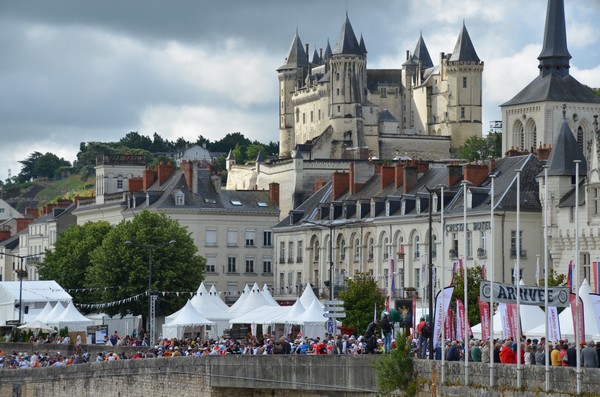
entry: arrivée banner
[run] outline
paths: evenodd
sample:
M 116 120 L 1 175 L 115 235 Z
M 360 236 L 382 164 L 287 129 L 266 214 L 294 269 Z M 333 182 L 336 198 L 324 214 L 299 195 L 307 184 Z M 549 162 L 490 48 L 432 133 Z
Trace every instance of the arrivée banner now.
M 490 281 L 480 281 L 480 296 L 481 300 L 489 302 L 493 293 L 494 303 L 498 303 L 517 304 L 517 286 L 510 284 L 494 283 L 492 292 Z M 545 302 L 545 291 L 544 287 L 536 286 L 530 286 L 520 285 L 520 304 L 527 305 L 543 306 Z M 567 307 L 569 304 L 569 292 L 568 287 L 548 287 L 548 306 Z

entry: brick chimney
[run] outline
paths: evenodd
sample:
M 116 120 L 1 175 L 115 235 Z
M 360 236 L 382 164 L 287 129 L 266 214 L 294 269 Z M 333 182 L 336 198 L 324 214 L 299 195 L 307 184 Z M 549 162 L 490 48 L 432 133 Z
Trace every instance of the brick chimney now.
M 43 207 L 42 211 L 42 215 L 50 214 L 53 210 L 53 209 L 57 207 L 57 205 L 53 203 L 54 204 L 48 204 Z
M 421 160 L 420 160 L 416 162 L 416 166 L 418 171 L 418 173 L 426 173 L 429 169 L 429 163 Z
M 174 166 L 170 160 L 166 165 L 162 160 L 157 167 L 158 181 L 158 185 L 159 187 L 163 185 L 173 173 L 174 171 Z
M 513 157 L 527 154 L 530 153 L 526 150 L 521 150 L 518 148 L 513 146 L 506 152 L 506 156 L 511 157 Z
M 181 164 L 181 168 L 183 171 L 185 179 L 189 189 L 191 190 L 193 185 L 193 169 L 194 165 L 192 161 L 188 161 L 184 160 Z
M 493 157 L 489 159 L 489 174 L 491 174 L 495 171 L 496 167 L 495 159 Z
M 269 185 L 269 196 L 270 200 L 276 204 L 279 208 L 280 196 L 280 187 L 279 183 L 273 182 L 272 181 Z
M 10 229 L 6 230 L 0 230 L 0 241 L 6 240 L 7 239 L 11 237 L 11 233 Z
M 325 184 L 324 178 L 320 177 L 319 177 L 315 180 L 313 189 L 315 193 L 316 192 L 322 188 Z
M 391 166 L 387 166 L 383 165 L 381 169 L 381 190 L 383 190 L 391 183 L 395 181 L 395 167 Z
M 72 204 L 73 202 L 72 200 L 64 199 L 59 199 L 57 202 L 57 207 L 60 208 L 65 208 Z
M 143 178 L 136 177 L 134 178 L 129 178 L 128 183 L 129 191 L 134 192 L 138 192 L 143 191 L 143 186 L 144 186 L 143 182 Z
M 396 164 L 395 169 L 395 188 L 398 189 L 403 185 L 404 179 L 404 163 L 403 165 L 400 161 Z
M 457 184 L 462 178 L 462 170 L 463 172 L 462 166 L 455 162 L 447 165 L 448 174 L 448 178 L 447 185 L 449 186 L 453 186 Z
M 39 212 L 37 208 L 35 208 L 27 207 L 25 210 L 25 215 L 29 215 L 34 219 L 38 218 L 39 216 Z
M 479 163 L 473 164 L 469 160 L 469 162 L 465 167 L 465 179 L 473 184 L 473 186 L 480 186 L 483 181 L 485 181 L 489 174 L 489 169 L 487 165 L 483 163 Z
M 344 193 L 349 190 L 350 181 L 349 178 L 349 174 L 344 172 L 334 172 L 332 178 L 333 191 L 333 195 L 332 200 L 336 200 Z
M 27 228 L 29 224 L 30 224 L 33 222 L 33 218 L 17 218 L 16 221 L 17 221 L 16 228 L 16 232 L 18 233 Z
M 418 180 L 418 170 L 414 163 L 409 166 L 404 167 L 404 181 L 403 185 L 404 187 L 403 191 L 404 193 L 408 193 L 416 184 Z
M 538 160 L 542 161 L 546 161 L 548 160 L 551 153 L 551 145 L 549 145 L 543 144 L 536 149 L 535 154 L 538 158 Z
M 144 171 L 143 174 L 143 191 L 147 191 L 150 186 L 154 183 L 155 179 L 155 171 L 148 166 Z

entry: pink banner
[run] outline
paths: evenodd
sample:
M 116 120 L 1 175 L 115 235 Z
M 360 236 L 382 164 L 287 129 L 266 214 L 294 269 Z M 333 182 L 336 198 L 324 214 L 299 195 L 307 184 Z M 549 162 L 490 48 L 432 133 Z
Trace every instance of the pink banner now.
M 482 338 L 485 342 L 490 335 L 490 311 L 489 302 L 482 302 L 478 296 L 479 311 L 480 313 L 480 318 Z
M 570 293 L 570 299 L 571 309 L 573 324 L 573 330 L 578 329 L 578 334 L 581 342 L 584 343 L 585 341 L 585 329 L 583 313 L 584 310 L 583 303 L 580 296 L 579 301 L 579 320 L 580 318 L 579 325 L 577 320 L 576 305 L 576 294 Z
M 464 305 L 462 301 L 458 299 L 456 299 L 456 339 L 458 340 L 462 340 L 465 338 L 464 331 L 464 324 L 465 318 Z
M 456 339 L 455 328 L 455 320 L 453 312 L 449 310 L 446 318 L 445 325 L 445 334 L 447 339 L 455 340 Z
M 512 340 L 518 340 L 518 326 L 517 321 L 519 321 L 517 315 L 517 304 L 506 304 L 506 310 L 508 329 L 508 335 L 514 339 Z

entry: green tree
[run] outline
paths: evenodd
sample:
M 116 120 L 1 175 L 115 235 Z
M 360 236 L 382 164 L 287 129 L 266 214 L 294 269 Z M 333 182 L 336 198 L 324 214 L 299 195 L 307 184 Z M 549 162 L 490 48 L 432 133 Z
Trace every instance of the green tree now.
M 125 137 L 121 138 L 119 142 L 120 144 L 129 148 L 143 149 L 149 151 L 152 149 L 152 140 L 150 137 L 142 135 L 137 132 L 129 132 Z
M 214 142 L 210 144 L 209 150 L 217 152 L 222 152 L 227 153 L 230 149 L 234 148 L 238 144 L 241 146 L 246 147 L 252 143 L 252 142 L 241 133 L 239 132 L 235 132 L 226 134 L 222 139 Z
M 18 176 L 18 182 L 26 182 L 36 178 L 38 176 L 35 172 L 35 167 L 38 161 L 43 155 L 42 153 L 35 151 L 29 155 L 26 159 L 18 161 L 22 164 L 21 170 Z
M 83 225 L 74 225 L 70 227 L 62 233 L 56 242 L 54 249 L 46 252 L 43 262 L 38 267 L 39 274 L 41 279 L 50 280 L 54 280 L 65 289 L 76 289 L 86 287 L 82 282 L 85 278 L 90 265 L 90 256 L 93 251 L 101 246 L 104 238 L 111 229 L 111 225 L 107 222 L 101 221 L 99 222 L 89 222 Z M 76 301 L 80 303 L 89 303 L 93 302 L 89 294 L 78 293 L 74 293 L 73 296 Z
M 339 298 L 344 301 L 344 308 L 346 313 L 346 317 L 343 321 L 344 326 L 357 329 L 359 333 L 364 332 L 369 323 L 373 320 L 375 306 L 379 314 L 384 308 L 384 297 L 380 291 L 374 278 L 369 273 L 356 273 L 354 277 L 346 279 L 347 288 L 339 293 Z
M 551 287 L 562 286 L 566 286 L 567 280 L 567 278 L 565 274 L 558 274 L 553 268 L 549 268 L 548 277 L 548 286 Z M 545 281 L 543 275 L 540 278 L 540 286 L 544 286 L 545 285 Z
M 468 318 L 471 325 L 479 324 L 479 315 L 478 298 L 480 294 L 480 283 L 482 279 L 482 269 L 480 265 L 476 265 L 467 269 L 467 284 Z M 456 299 L 460 299 L 464 304 L 464 275 L 463 271 L 457 271 L 454 277 L 454 289 L 452 297 L 452 310 L 456 310 Z
M 63 158 L 60 158 L 53 153 L 47 152 L 47 153 L 38 158 L 35 164 L 34 169 L 34 174 L 39 178 L 46 178 L 50 179 L 54 177 L 55 172 L 58 168 L 66 166 L 70 166 L 71 164 Z
M 254 161 L 257 157 L 260 152 L 264 158 L 268 158 L 268 152 L 267 154 L 266 149 L 262 144 L 256 143 L 251 143 L 246 149 L 246 159 L 252 161 Z
M 411 352 L 411 348 L 405 336 L 399 333 L 396 338 L 396 349 L 392 349 L 389 354 L 382 355 L 379 360 L 374 363 L 376 374 L 376 379 L 379 391 L 385 396 L 389 395 L 394 391 L 399 389 L 404 391 L 404 396 L 415 396 L 418 390 L 418 382 L 415 376 L 413 358 Z
M 483 137 L 473 136 L 467 140 L 463 146 L 459 150 L 459 157 L 466 160 L 476 161 L 477 160 L 485 160 L 491 157 L 495 159 L 496 158 L 502 157 L 501 150 L 501 134 L 490 132 L 487 136 Z
M 242 164 L 245 162 L 246 158 L 245 153 L 246 153 L 245 148 L 245 146 L 243 146 L 239 143 L 237 143 L 232 151 L 232 154 L 235 159 L 237 164 Z
M 144 294 L 139 298 L 123 304 L 105 308 L 105 312 L 110 315 L 131 313 L 135 315 L 147 315 L 148 299 L 145 293 L 148 289 L 150 254 L 152 258 L 152 290 L 172 292 L 195 291 L 205 275 L 205 259 L 197 255 L 197 248 L 187 229 L 165 215 L 153 212 L 143 211 L 131 220 L 123 220 L 107 234 L 100 247 L 91 253 L 91 265 L 86 275 L 86 284 L 91 287 L 118 287 L 117 289 L 101 290 L 96 297 L 99 302 L 113 302 Z M 157 304 L 157 315 L 167 315 L 182 307 L 189 295 L 159 294 Z M 177 243 L 173 246 L 166 243 L 174 239 Z M 133 245 L 124 244 L 129 240 Z

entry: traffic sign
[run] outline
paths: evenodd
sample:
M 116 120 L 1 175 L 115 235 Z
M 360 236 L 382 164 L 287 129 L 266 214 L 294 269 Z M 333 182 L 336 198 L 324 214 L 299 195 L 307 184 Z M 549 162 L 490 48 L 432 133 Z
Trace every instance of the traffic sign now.
M 344 305 L 344 301 L 338 300 L 329 300 L 324 302 L 326 306 L 333 306 L 340 305 Z
M 333 334 L 334 332 L 335 325 L 335 321 L 334 320 L 330 320 L 328 321 L 327 322 L 327 331 L 329 334 Z
M 337 312 L 335 313 L 325 313 L 324 312 L 323 317 L 330 318 L 344 318 L 346 317 L 346 313 L 342 312 Z
M 326 306 L 325 309 L 326 311 L 331 312 L 342 312 L 344 311 L 344 307 L 342 306 Z

